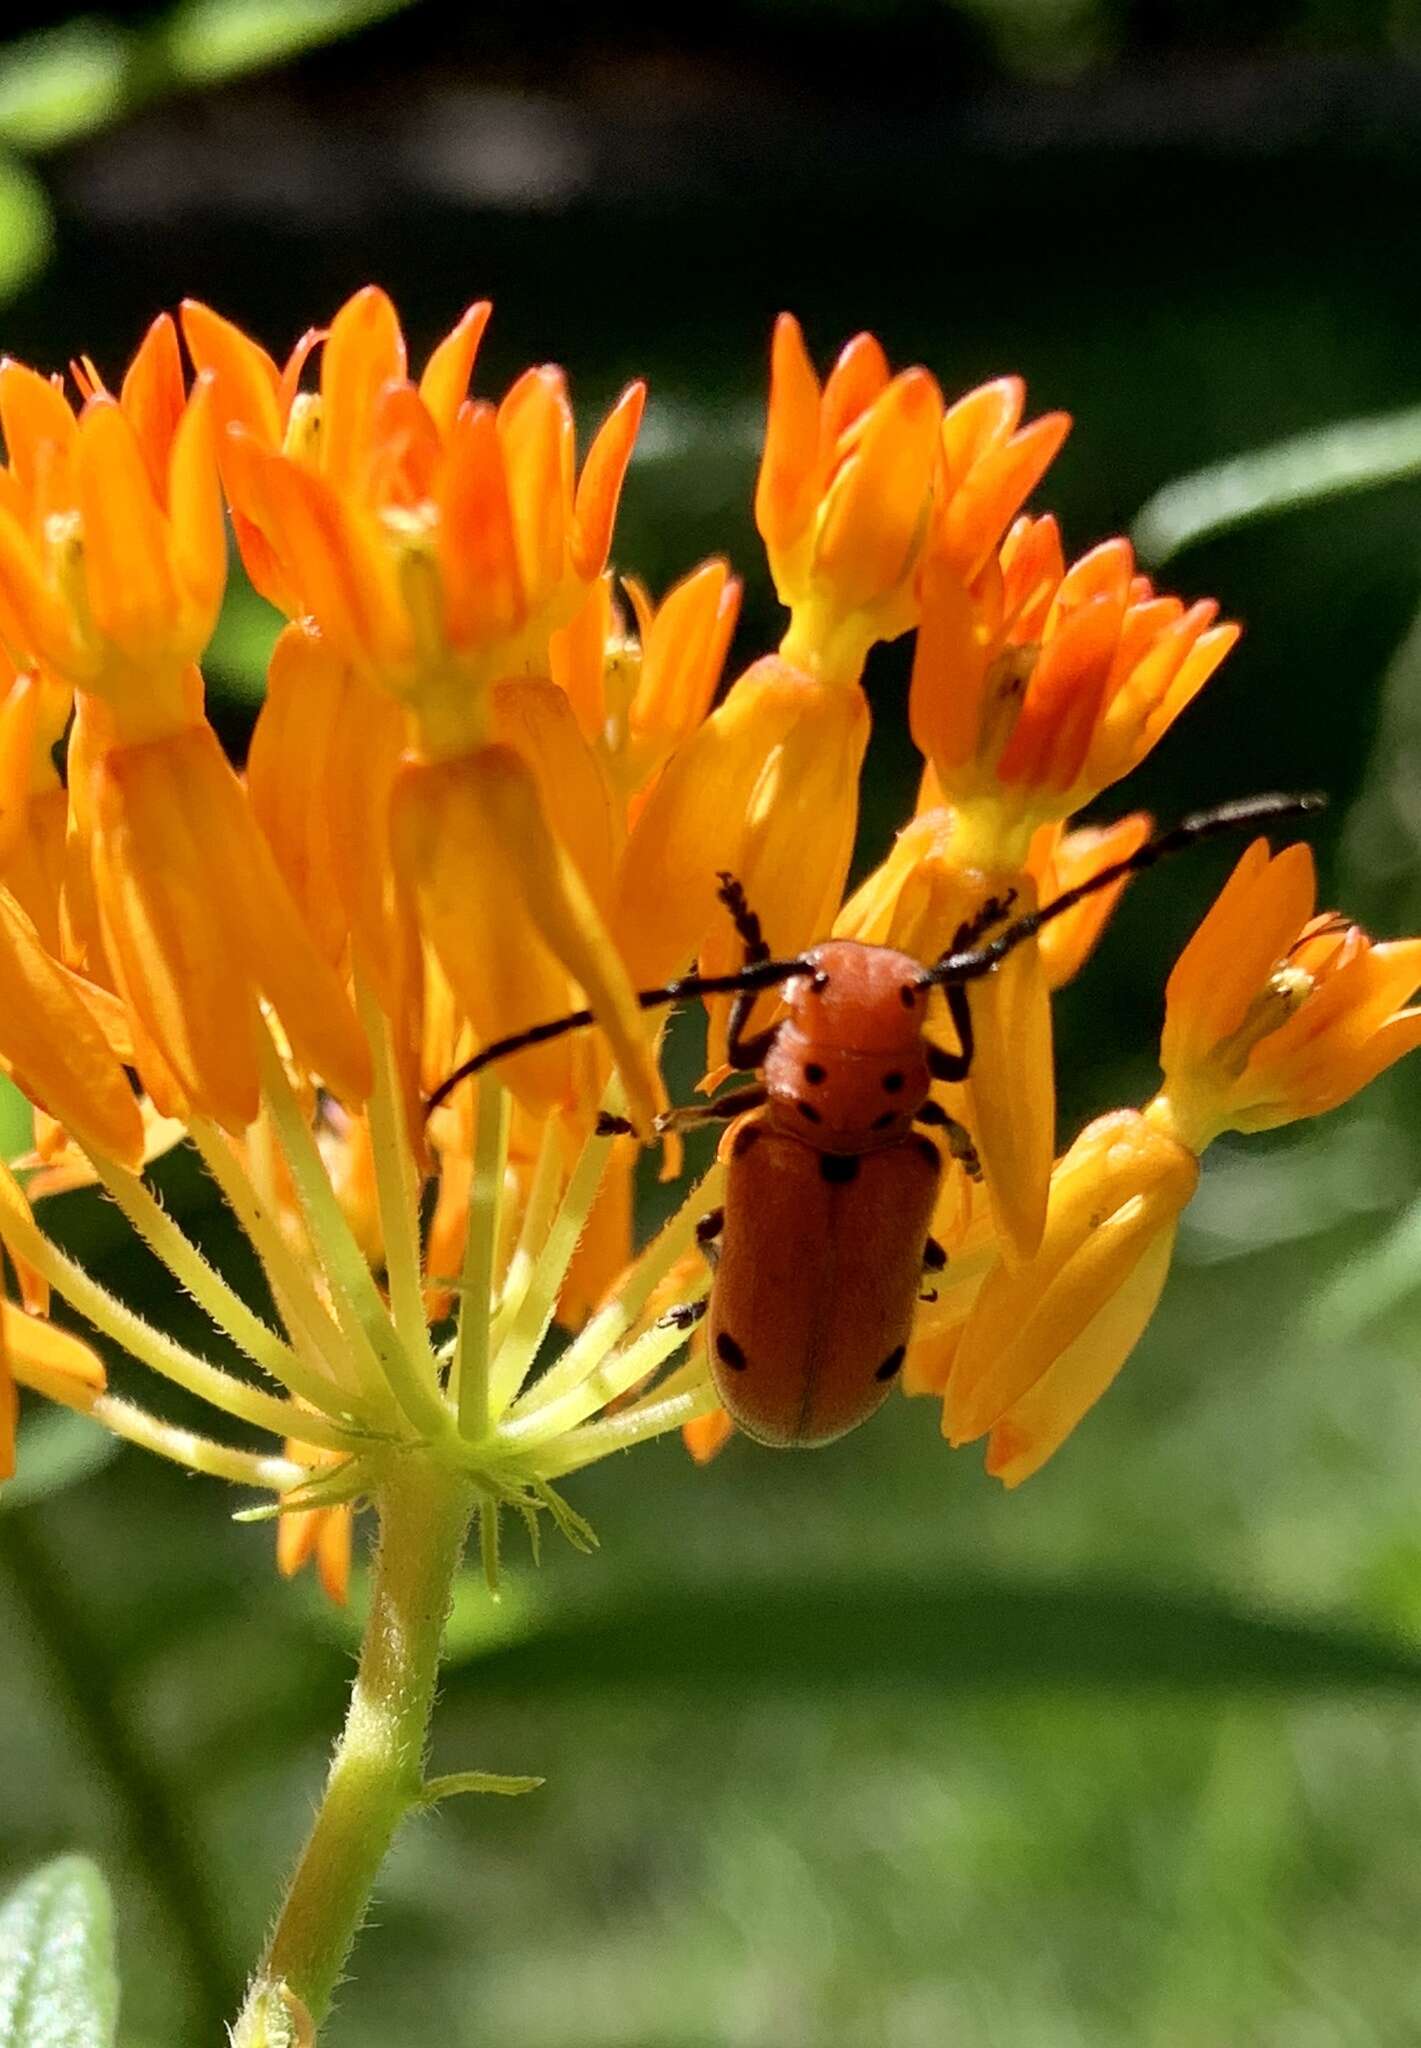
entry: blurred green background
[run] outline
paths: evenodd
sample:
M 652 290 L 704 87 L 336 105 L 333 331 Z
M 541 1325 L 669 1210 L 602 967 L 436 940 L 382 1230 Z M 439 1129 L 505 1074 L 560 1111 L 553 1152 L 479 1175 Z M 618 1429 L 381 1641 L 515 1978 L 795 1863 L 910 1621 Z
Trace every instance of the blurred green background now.
M 931 1404 L 894 1403 L 872 1427 L 810 1459 L 733 1446 L 705 1473 L 668 1443 L 574 1485 L 604 1549 L 515 1567 L 500 1609 L 467 1588 L 437 1726 L 436 1765 L 547 1774 L 533 1798 L 461 1802 L 400 1842 L 329 2037 L 333 2048 L 436 2042 L 535 2048 L 1361 2048 L 1421 2041 L 1421 1451 L 1417 1438 L 1421 1071 L 1316 1127 L 1212 1154 L 1162 1313 L 1118 1387 L 1043 1475 L 1011 1497 L 940 1442 Z M 121 9 L 65 26 L 20 0 L 0 73 L 0 344 L 47 369 L 84 350 L 116 374 L 155 310 L 196 293 L 282 349 L 368 277 L 393 290 L 419 352 L 477 295 L 496 299 L 481 388 L 547 356 L 567 364 L 584 423 L 636 372 L 653 390 L 617 551 L 657 588 L 715 549 L 748 577 L 741 653 L 773 643 L 776 613 L 748 516 L 771 318 L 794 307 L 822 363 L 860 325 L 955 389 L 1010 368 L 1079 424 L 1045 491 L 1075 551 L 1124 526 L 1172 479 L 1240 453 L 1421 403 L 1421 9 L 1403 0 L 741 0 L 695 15 L 645 5 L 488 11 L 319 0 L 192 0 L 176 10 Z M 123 2048 L 218 2042 L 310 1808 L 350 1671 L 351 1627 L 270 1572 L 270 1531 L 234 1528 L 225 1492 L 31 1414 L 23 1480 L 0 1501 L 0 1887 L 63 1848 L 94 1854 L 118 1890 Z M 1415 415 L 1201 488 L 1206 522 L 1249 499 L 1300 499 L 1178 548 L 1166 578 L 1246 619 L 1247 640 L 1156 759 L 1100 816 L 1144 802 L 1163 814 L 1266 787 L 1326 787 L 1335 806 L 1318 836 L 1326 889 L 1386 932 L 1421 918 L 1421 504 Z M 1228 862 L 1204 853 L 1132 893 L 1095 962 L 1059 1004 L 1063 1131 L 1150 1088 L 1164 974 Z M 880 858 L 910 802 L 902 649 L 870 666 L 876 721 L 860 862 Z M 238 596 L 211 666 L 217 718 L 236 753 L 250 724 L 270 617 Z M 62 1232 L 138 1301 L 156 1285 L 108 1209 L 69 1199 Z M 236 1256 L 197 1174 L 179 1158 L 159 1178 L 190 1227 Z M 1400 480 L 1328 498 L 1320 488 L 1347 454 Z M 1171 500 L 1140 531 L 1163 545 Z

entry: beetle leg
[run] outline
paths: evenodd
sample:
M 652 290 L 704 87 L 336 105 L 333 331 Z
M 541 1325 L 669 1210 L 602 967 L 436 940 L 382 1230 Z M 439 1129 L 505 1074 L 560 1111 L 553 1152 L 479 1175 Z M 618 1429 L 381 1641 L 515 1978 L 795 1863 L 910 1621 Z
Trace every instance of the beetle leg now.
M 944 1130 L 950 1155 L 962 1165 L 972 1179 L 981 1180 L 980 1160 L 970 1133 L 964 1125 L 954 1118 L 936 1100 L 928 1099 L 916 1114 L 914 1121 L 921 1125 Z M 930 1047 L 930 1053 L 939 1049 Z
M 658 1319 L 657 1327 L 689 1331 L 707 1314 L 708 1296 L 693 1301 L 675 1305 Z
M 594 1126 L 594 1135 L 601 1137 L 609 1137 L 621 1135 L 635 1135 L 635 1127 L 627 1118 L 605 1111 L 599 1111 Z
M 948 1255 L 940 1242 L 930 1235 L 925 1244 L 922 1263 L 924 1273 L 935 1273 L 943 1271 L 948 1263 Z
M 725 1216 L 724 1207 L 718 1207 L 708 1212 L 698 1223 L 695 1232 L 696 1243 L 712 1271 L 716 1269 L 720 1254 L 720 1245 L 718 1241 L 723 1231 Z
M 966 984 L 947 982 L 944 988 L 949 1014 L 958 1037 L 959 1051 L 953 1052 L 929 1043 L 927 1049 L 929 1070 L 934 1079 L 955 1083 L 964 1082 L 970 1070 L 974 1051 L 974 1032 Z M 972 917 L 958 925 L 947 955 L 974 948 L 990 928 L 1006 919 L 1016 899 L 1017 891 L 1012 889 L 1000 897 L 989 897 Z
M 730 1015 L 727 1038 L 727 1060 L 736 1071 L 752 1071 L 762 1066 L 779 1026 L 772 1025 L 752 1036 L 747 1035 L 745 1029 L 759 992 L 742 990 L 735 995 Z M 742 884 L 729 871 L 719 871 L 717 895 L 731 917 L 744 949 L 744 967 L 754 966 L 770 958 L 770 949 L 764 938 L 759 918 L 748 904 Z
M 748 1111 L 762 1106 L 767 1098 L 764 1088 L 757 1085 L 734 1090 L 720 1097 L 706 1102 L 676 1106 L 657 1117 L 655 1127 L 658 1133 L 713 1122 L 728 1121 Z

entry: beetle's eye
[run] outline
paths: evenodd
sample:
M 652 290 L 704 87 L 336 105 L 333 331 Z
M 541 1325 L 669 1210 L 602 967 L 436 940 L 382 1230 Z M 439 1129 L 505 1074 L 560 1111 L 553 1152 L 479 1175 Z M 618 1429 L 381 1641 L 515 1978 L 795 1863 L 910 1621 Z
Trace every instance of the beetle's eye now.
M 900 987 L 900 997 L 905 1007 L 910 1009 L 914 1007 L 920 991 L 917 984 L 905 984 Z
M 823 994 L 829 986 L 829 976 L 826 970 L 820 969 L 815 971 L 809 983 L 811 992 L 818 994 Z

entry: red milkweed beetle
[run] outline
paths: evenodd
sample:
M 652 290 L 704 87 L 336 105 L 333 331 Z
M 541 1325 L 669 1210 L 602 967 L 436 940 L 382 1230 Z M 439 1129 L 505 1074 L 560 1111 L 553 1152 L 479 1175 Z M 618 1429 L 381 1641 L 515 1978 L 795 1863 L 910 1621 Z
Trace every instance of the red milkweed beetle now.
M 759 1071 L 759 1081 L 662 1116 L 659 1128 L 740 1118 L 728 1159 L 724 1206 L 704 1218 L 697 1235 L 714 1272 L 709 1300 L 671 1313 L 686 1327 L 708 1312 L 707 1351 L 717 1393 L 739 1430 L 765 1445 L 808 1448 L 828 1443 L 867 1420 L 888 1396 L 906 1355 L 923 1276 L 941 1270 L 947 1257 L 929 1232 L 944 1164 L 934 1129 L 972 1173 L 978 1170 L 969 1135 L 930 1095 L 931 1081 L 962 1082 L 970 1071 L 975 1040 L 967 986 L 1084 898 L 1204 839 L 1318 809 L 1322 797 L 1267 795 L 1194 814 L 1028 915 L 1007 923 L 1013 897 L 986 901 L 931 967 L 890 948 L 831 938 L 788 960 L 774 960 L 738 881 L 722 872 L 718 891 L 746 950 L 739 973 L 687 977 L 638 994 L 645 1010 L 713 994 L 733 994 L 726 1055 L 733 1071 Z M 593 1023 L 585 1008 L 489 1044 L 451 1073 L 427 1101 L 436 1109 L 462 1080 L 514 1052 Z M 942 988 L 959 1046 L 951 1050 L 927 1039 L 924 1027 L 932 989 Z M 755 997 L 772 986 L 781 988 L 786 1015 L 761 1031 L 747 1032 Z M 604 1136 L 632 1130 L 626 1120 L 603 1115 L 597 1127 Z

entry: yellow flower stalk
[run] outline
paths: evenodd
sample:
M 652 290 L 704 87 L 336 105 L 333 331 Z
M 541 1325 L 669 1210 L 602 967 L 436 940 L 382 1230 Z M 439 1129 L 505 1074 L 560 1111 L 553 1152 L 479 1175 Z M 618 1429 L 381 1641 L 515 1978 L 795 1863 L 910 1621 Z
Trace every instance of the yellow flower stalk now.
M 650 1016 L 681 994 L 688 961 L 731 978 L 764 941 L 753 1029 L 771 1024 L 800 949 L 832 935 L 899 949 L 886 1042 L 923 1013 L 939 1064 L 916 1051 L 940 1175 L 870 1074 L 866 1150 L 909 1142 L 944 1267 L 925 1274 L 877 1380 L 940 1396 L 953 1441 L 988 1433 L 990 1467 L 1013 1485 L 1047 1459 L 1117 1371 L 1151 1313 L 1209 1139 L 1326 1109 L 1421 1039 L 1421 940 L 1382 946 L 1314 909 L 1307 856 L 1252 848 L 1171 978 L 1160 1095 L 1090 1126 L 1056 1163 L 1050 994 L 1085 963 L 1150 825 L 1138 814 L 1101 829 L 1068 822 L 1155 743 L 1232 642 L 1210 607 L 1156 597 L 1118 541 L 1067 567 L 1053 523 L 1018 516 L 1066 433 L 1063 414 L 1023 423 L 1023 386 L 1003 378 L 948 406 L 926 369 L 893 374 L 871 336 L 853 340 L 822 387 L 789 316 L 777 328 L 756 513 L 789 626 L 715 701 L 741 594 L 728 562 L 703 562 L 660 598 L 609 566 L 616 512 L 644 400 L 630 385 L 579 461 L 563 372 L 532 368 L 495 403 L 468 390 L 489 307 L 474 304 L 413 376 L 395 307 L 371 286 L 279 364 L 216 312 L 189 303 L 182 330 L 160 317 L 113 396 L 85 361 L 75 391 L 10 361 L 0 375 L 0 1065 L 35 1110 L 33 1140 L 0 1176 L 0 1235 L 21 1299 L 0 1304 L 0 1476 L 14 1463 L 19 1390 L 72 1408 L 131 1443 L 243 1490 L 242 1518 L 274 1521 L 280 1570 L 313 1564 L 328 1595 L 345 1599 L 366 1508 L 378 1523 L 362 1657 L 325 1793 L 232 2039 L 258 2048 L 276 2011 L 315 2039 L 395 1829 L 446 1795 L 534 1783 L 424 1773 L 443 1622 L 471 1529 L 492 1586 L 509 1520 L 592 1544 L 574 1497 L 582 1467 L 677 1430 L 703 1461 L 731 1434 L 697 1330 L 735 1139 L 649 1242 L 633 1238 L 636 1137 L 673 1136 Z M 859 675 L 872 644 L 916 628 L 912 727 L 927 764 L 917 807 L 881 867 L 844 903 L 871 712 Z M 224 499 L 250 579 L 282 616 L 244 778 L 228 764 L 205 712 L 201 663 L 225 585 Z M 101 1284 L 47 1225 L 51 1196 L 99 1189 L 240 1362 L 221 1365 Z M 212 1264 L 156 1193 L 148 1167 L 190 1146 L 262 1270 L 261 1307 Z M 203 1429 L 109 1390 L 97 1342 L 207 1407 Z M 1066 895 L 1071 909 L 965 980 L 927 969 Z M 735 1049 L 725 988 L 711 993 L 705 1092 Z M 825 1186 L 855 1179 L 857 1155 L 838 1130 Z

